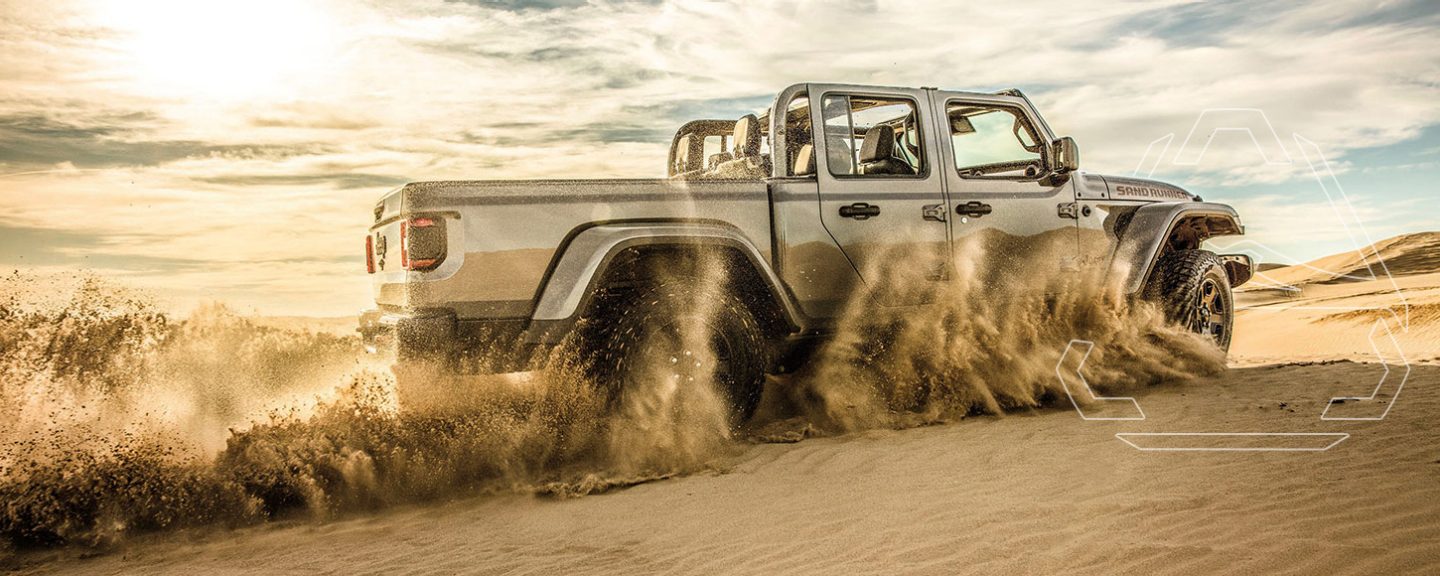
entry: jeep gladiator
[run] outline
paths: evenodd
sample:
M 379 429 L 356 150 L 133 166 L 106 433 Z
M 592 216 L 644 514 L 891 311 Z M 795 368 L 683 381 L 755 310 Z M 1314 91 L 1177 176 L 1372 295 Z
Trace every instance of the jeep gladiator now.
M 1244 234 L 1236 210 L 1157 181 L 1080 172 L 1076 142 L 1054 134 L 1028 98 L 1016 89 L 995 93 L 810 83 L 786 87 L 764 113 L 731 120 L 696 120 L 683 125 L 671 142 L 664 179 L 430 181 L 411 183 L 385 194 L 376 206 L 365 249 L 378 308 L 362 314 L 360 330 L 369 345 L 393 341 L 402 357 L 437 359 L 449 367 L 470 372 L 524 371 L 555 346 L 588 334 L 592 360 L 616 367 L 630 354 L 612 343 L 641 328 L 621 325 L 683 314 L 682 298 L 720 299 L 723 318 L 706 325 L 714 334 L 737 419 L 753 411 L 763 373 L 794 369 L 814 343 L 832 333 L 848 301 L 863 291 L 877 309 L 926 305 L 924 292 L 893 287 L 953 280 L 952 246 L 983 235 L 1059 239 L 1060 254 L 1026 261 L 1040 275 L 1100 264 L 1127 294 L 1164 300 L 1174 320 L 1228 348 L 1233 321 L 1231 290 L 1251 277 L 1251 261 L 1243 256 L 1218 256 L 1200 245 L 1213 236 Z M 725 279 L 717 289 L 682 281 L 697 270 L 697 257 L 724 264 Z

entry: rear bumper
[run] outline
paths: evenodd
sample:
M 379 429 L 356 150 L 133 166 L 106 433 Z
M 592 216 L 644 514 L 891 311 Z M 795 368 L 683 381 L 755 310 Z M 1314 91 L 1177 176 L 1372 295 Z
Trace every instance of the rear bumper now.
M 523 320 L 484 320 L 460 319 L 451 311 L 398 311 L 368 310 L 360 316 L 358 330 L 368 352 L 375 353 L 384 350 L 394 350 L 400 359 L 425 359 L 445 362 L 461 372 L 472 373 L 508 372 L 529 369 L 537 351 L 547 348 L 549 344 L 530 341 L 524 337 L 527 322 Z
M 442 312 L 391 313 L 378 310 L 368 310 L 361 314 L 357 330 L 361 335 L 367 351 L 374 353 L 380 349 L 392 345 L 403 354 L 417 354 L 447 352 L 454 347 L 456 332 L 456 318 L 452 313 Z

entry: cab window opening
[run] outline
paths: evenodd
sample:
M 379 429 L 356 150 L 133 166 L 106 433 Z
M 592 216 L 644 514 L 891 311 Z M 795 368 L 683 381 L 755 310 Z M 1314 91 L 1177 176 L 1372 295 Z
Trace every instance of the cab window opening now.
M 950 102 L 946 109 L 956 170 L 961 177 L 971 179 L 1033 180 L 1043 176 L 1044 150 L 1035 128 L 1026 115 L 1015 107 L 1006 105 Z
M 832 175 L 844 177 L 923 177 L 926 169 L 918 119 L 918 106 L 909 98 L 853 95 L 825 95 L 821 102 L 827 168 Z

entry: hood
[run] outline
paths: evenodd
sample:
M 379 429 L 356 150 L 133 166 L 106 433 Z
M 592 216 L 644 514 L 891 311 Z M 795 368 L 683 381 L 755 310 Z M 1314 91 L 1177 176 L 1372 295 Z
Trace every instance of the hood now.
M 1103 175 L 1099 177 L 1104 181 L 1108 197 L 1112 199 L 1135 200 L 1145 200 L 1159 202 L 1172 201 L 1201 201 L 1200 197 L 1174 185 L 1154 180 L 1129 177 Z

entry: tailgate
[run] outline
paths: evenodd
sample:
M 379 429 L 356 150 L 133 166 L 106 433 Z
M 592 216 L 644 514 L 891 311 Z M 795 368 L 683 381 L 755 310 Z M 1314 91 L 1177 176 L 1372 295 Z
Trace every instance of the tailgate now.
M 399 189 L 386 195 L 374 208 L 375 220 L 368 232 L 365 242 L 367 272 L 371 273 L 377 304 L 384 306 L 404 306 L 408 304 L 407 283 L 422 277 L 442 277 L 459 265 L 460 254 L 451 255 L 449 247 L 461 231 L 456 224 L 460 215 L 452 212 L 417 212 L 405 210 L 402 205 L 403 195 Z

